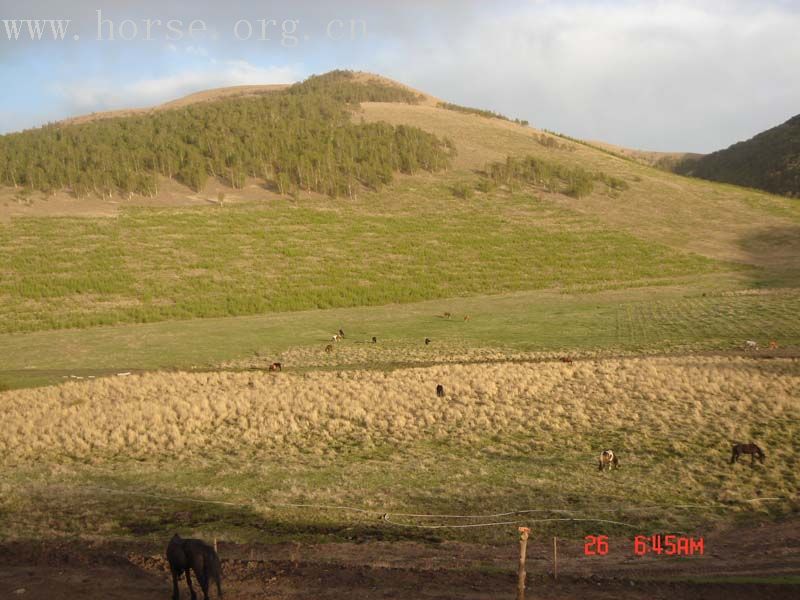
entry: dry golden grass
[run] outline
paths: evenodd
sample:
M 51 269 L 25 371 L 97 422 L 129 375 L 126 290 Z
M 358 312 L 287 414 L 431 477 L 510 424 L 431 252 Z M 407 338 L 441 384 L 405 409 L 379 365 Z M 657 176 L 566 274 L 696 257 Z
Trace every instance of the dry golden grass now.
M 626 441 L 628 459 L 648 461 L 647 455 L 665 444 L 679 452 L 685 446 L 716 455 L 728 440 L 756 440 L 766 445 L 771 462 L 793 461 L 792 447 L 779 447 L 775 442 L 793 431 L 800 434 L 800 364 L 795 360 L 762 361 L 744 358 L 690 357 L 637 359 L 589 360 L 573 363 L 447 365 L 392 371 L 313 372 L 302 375 L 255 373 L 161 373 L 66 383 L 60 386 L 2 393 L 4 425 L 0 433 L 0 455 L 5 463 L 72 458 L 102 460 L 113 456 L 154 458 L 183 449 L 209 454 L 290 454 L 294 452 L 331 453 L 341 444 L 410 443 L 432 438 L 479 449 L 488 436 L 511 439 L 522 434 L 548 446 L 590 451 L 598 431 L 617 439 L 623 430 L 636 438 Z M 433 392 L 437 383 L 444 384 L 448 398 L 439 401 Z M 783 485 L 798 484 L 796 471 Z
M 772 519 L 796 512 L 799 475 L 796 444 L 800 436 L 800 361 L 690 356 L 681 358 L 634 358 L 541 363 L 447 364 L 386 372 L 362 370 L 299 374 L 252 372 L 156 373 L 71 382 L 55 387 L 0 393 L 4 419 L 0 434 L 0 524 L 6 535 L 26 537 L 61 535 L 138 536 L 147 531 L 159 538 L 174 528 L 175 511 L 204 511 L 197 518 L 215 535 L 237 540 L 294 539 L 308 531 L 349 532 L 342 526 L 375 527 L 375 518 L 357 513 L 283 506 L 279 503 L 341 504 L 386 512 L 482 514 L 524 509 L 567 509 L 579 517 L 615 518 L 645 531 L 706 531 L 714 524 L 746 513 L 748 520 Z M 731 441 L 752 441 L 766 449 L 766 465 L 728 465 Z M 578 536 L 609 531 L 596 523 L 540 523 L 540 535 Z M 513 527 L 436 533 L 495 543 L 507 543 Z M 621 469 L 599 475 L 596 466 L 597 452 L 610 446 L 621 455 Z M 233 512 L 228 506 L 186 504 L 175 496 L 222 500 L 247 507 Z M 173 499 L 108 493 L 108 489 L 155 492 Z M 436 398 L 435 384 L 442 383 L 448 396 Z M 759 498 L 780 498 L 772 502 L 750 502 Z M 687 511 L 680 504 L 704 505 Z

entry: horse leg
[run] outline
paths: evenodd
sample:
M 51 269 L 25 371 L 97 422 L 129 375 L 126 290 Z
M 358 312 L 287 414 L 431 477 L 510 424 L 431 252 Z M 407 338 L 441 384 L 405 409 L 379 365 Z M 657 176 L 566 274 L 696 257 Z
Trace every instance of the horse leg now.
M 203 593 L 203 600 L 209 600 L 208 589 L 209 578 L 204 568 L 198 575 L 196 572 L 196 575 Z
M 186 572 L 186 579 L 188 587 L 190 592 L 191 598 L 191 600 L 196 600 L 197 597 L 195 592 L 192 586 L 190 572 L 191 568 L 187 568 L 185 574 Z
M 173 593 L 172 600 L 179 600 L 180 597 L 179 592 L 178 580 L 179 578 L 179 573 L 173 570 L 172 569 Z

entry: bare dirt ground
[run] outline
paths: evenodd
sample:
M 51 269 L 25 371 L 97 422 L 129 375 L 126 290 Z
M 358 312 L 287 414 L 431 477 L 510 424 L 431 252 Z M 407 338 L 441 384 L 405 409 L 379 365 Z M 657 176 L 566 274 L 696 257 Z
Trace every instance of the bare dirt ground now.
M 511 538 L 505 547 L 445 542 L 437 544 L 371 541 L 366 543 L 245 545 L 219 543 L 223 564 L 223 590 L 227 598 L 285 600 L 317 598 L 473 599 L 514 598 L 516 582 L 516 542 Z M 527 598 L 546 599 L 598 598 L 603 599 L 704 598 L 708 599 L 797 598 L 798 585 L 772 583 L 698 582 L 689 578 L 760 577 L 796 576 L 800 571 L 800 520 L 755 527 L 743 527 L 710 533 L 705 539 L 706 551 L 703 556 L 679 558 L 633 556 L 631 540 L 613 540 L 607 556 L 584 557 L 582 540 L 562 541 L 559 546 L 559 579 L 552 579 L 551 540 L 533 538 L 529 546 Z M 125 542 L 85 542 L 79 547 L 66 542 L 18 542 L 0 544 L 0 595 L 5 598 L 125 599 L 169 598 L 170 580 L 161 548 L 149 543 Z

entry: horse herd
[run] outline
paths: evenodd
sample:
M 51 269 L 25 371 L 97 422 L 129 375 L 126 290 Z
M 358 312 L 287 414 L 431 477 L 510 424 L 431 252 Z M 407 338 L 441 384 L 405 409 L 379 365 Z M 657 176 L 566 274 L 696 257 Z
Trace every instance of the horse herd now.
M 212 581 L 216 583 L 218 594 L 222 597 L 220 574 L 221 570 L 219 558 L 215 549 L 201 540 L 193 539 L 185 539 L 176 534 L 170 541 L 167 547 L 166 554 L 173 580 L 173 600 L 179 600 L 178 582 L 181 575 L 185 576 L 192 600 L 196 600 L 196 595 L 191 582 L 190 571 L 193 571 L 203 593 L 204 600 L 208 599 L 209 585 Z M 757 444 L 736 442 L 732 446 L 730 464 L 735 464 L 742 455 L 751 455 L 751 466 L 758 460 L 763 464 L 767 455 Z M 598 457 L 598 471 L 609 471 L 620 467 L 619 455 L 611 449 L 604 449 Z M 746 340 L 743 349 L 751 351 L 760 349 L 756 341 Z M 340 328 L 331 338 L 331 342 L 335 343 L 345 338 L 345 332 Z M 445 398 L 445 390 L 443 384 L 437 384 L 435 389 L 436 397 Z M 269 371 L 279 372 L 283 369 L 281 362 L 274 362 L 269 367 Z M 574 360 L 569 357 L 561 357 L 559 361 L 569 364 Z M 333 344 L 328 344 L 324 350 L 330 354 L 333 350 Z M 778 349 L 778 344 L 772 340 L 769 345 L 770 349 Z M 427 337 L 423 341 L 425 345 L 431 344 L 431 339 Z M 373 344 L 377 343 L 377 336 L 370 339 Z M 450 318 L 450 313 L 444 313 L 444 318 Z M 463 320 L 469 320 L 468 316 Z
M 766 456 L 764 452 L 759 446 L 752 442 L 747 444 L 739 442 L 732 444 L 732 455 L 730 460 L 730 464 L 735 464 L 742 455 L 751 455 L 751 464 L 752 466 L 757 458 L 763 464 L 765 460 Z M 619 459 L 612 449 L 608 449 L 601 452 L 598 461 L 598 467 L 600 471 L 609 470 L 613 468 L 619 468 Z
M 324 351 L 329 354 L 333 352 L 334 348 L 334 344 L 346 338 L 343 330 L 339 329 L 337 333 L 333 334 L 330 339 L 331 343 L 325 346 Z M 377 344 L 378 341 L 377 336 L 371 336 L 371 344 Z M 424 340 L 424 345 L 428 345 L 432 342 L 430 338 L 426 337 Z M 465 320 L 469 318 L 467 317 Z
M 758 342 L 754 340 L 747 340 L 744 342 L 743 349 L 746 351 L 758 351 L 760 348 Z M 771 340 L 769 343 L 769 350 L 778 350 L 779 346 L 776 340 Z

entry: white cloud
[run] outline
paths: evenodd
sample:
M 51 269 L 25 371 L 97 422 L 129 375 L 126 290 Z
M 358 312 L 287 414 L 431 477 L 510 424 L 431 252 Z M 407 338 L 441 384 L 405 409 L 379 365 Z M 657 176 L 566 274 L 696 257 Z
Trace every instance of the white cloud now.
M 111 81 L 99 81 L 79 82 L 57 85 L 55 91 L 62 96 L 73 114 L 114 109 L 151 106 L 198 91 L 220 87 L 240 85 L 252 85 L 295 82 L 303 77 L 296 67 L 260 67 L 243 60 L 230 60 L 228 61 L 209 61 L 204 68 L 194 68 L 162 77 L 138 80 L 120 85 Z
M 389 46 L 376 67 L 427 91 L 460 102 L 490 108 L 529 120 L 534 124 L 588 138 L 654 149 L 711 151 L 779 123 L 800 110 L 800 77 L 796 76 L 800 58 L 800 16 L 796 8 L 778 3 L 710 0 L 700 2 L 631 0 L 622 2 L 539 2 L 511 12 L 487 13 L 449 22 L 441 35 L 425 37 L 424 43 Z

